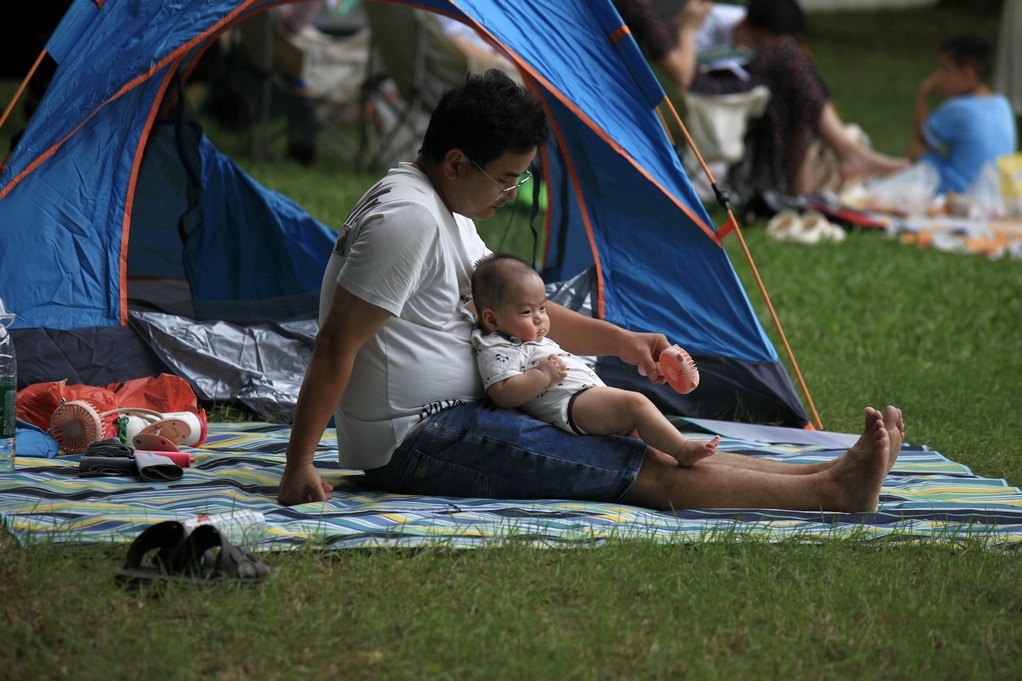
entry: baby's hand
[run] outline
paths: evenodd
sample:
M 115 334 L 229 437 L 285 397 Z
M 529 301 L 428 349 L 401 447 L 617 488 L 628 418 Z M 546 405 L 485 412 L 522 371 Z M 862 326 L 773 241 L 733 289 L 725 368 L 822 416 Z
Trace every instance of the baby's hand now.
M 535 369 L 544 373 L 548 379 L 549 386 L 566 377 L 567 373 L 566 366 L 563 360 L 557 354 L 551 354 L 546 357 L 537 364 Z

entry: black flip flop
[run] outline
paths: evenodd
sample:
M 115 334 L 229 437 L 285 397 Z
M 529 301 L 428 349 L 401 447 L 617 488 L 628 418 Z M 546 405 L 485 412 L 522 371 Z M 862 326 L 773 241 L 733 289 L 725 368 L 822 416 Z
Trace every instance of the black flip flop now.
M 182 581 L 201 584 L 232 583 L 243 585 L 254 585 L 263 582 L 269 574 L 270 568 L 250 553 L 230 543 L 213 525 L 206 524 L 197 526 L 179 547 L 171 558 L 171 575 L 167 576 L 170 581 Z
M 171 569 L 181 546 L 187 536 L 186 528 L 178 521 L 165 521 L 153 525 L 142 532 L 130 545 L 124 566 L 115 573 L 115 581 L 122 586 L 147 586 L 167 575 Z

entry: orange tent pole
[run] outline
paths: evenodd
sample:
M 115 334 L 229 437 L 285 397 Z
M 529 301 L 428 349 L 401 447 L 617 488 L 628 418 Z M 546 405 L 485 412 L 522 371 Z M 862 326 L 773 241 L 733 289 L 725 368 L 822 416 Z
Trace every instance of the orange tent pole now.
M 675 121 L 684 136 L 689 147 L 694 153 L 714 192 L 717 201 L 725 211 L 729 220 L 718 233 L 722 238 L 733 231 L 737 235 L 745 256 L 766 304 L 772 320 L 778 332 L 801 389 L 807 400 L 816 428 L 823 431 L 823 425 L 778 317 L 748 247 L 738 223 L 732 211 L 728 195 L 719 188 L 709 168 L 702 157 L 671 101 L 665 96 L 664 101 L 671 112 Z M 660 120 L 664 122 L 663 115 Z
M 20 98 L 35 72 L 38 68 L 47 53 L 45 49 L 40 52 L 35 62 L 21 84 L 0 118 L 0 128 L 2 128 L 17 102 Z
M 16 105 L 35 72 L 38 68 L 46 54 L 46 50 L 44 48 L 40 53 L 30 70 L 0 117 L 0 129 L 1 129 Z M 0 172 L 4 169 L 11 153 L 9 150 L 0 162 Z

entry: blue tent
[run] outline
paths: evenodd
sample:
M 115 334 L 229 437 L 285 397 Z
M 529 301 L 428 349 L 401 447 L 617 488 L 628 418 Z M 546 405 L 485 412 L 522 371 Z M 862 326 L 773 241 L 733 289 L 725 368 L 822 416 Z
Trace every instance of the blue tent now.
M 173 107 L 171 94 L 211 41 L 240 20 L 277 2 L 262 0 L 104 0 L 77 0 L 47 46 L 59 66 L 48 92 L 0 176 L 0 293 L 22 328 L 71 329 L 124 326 L 128 319 L 128 274 L 132 267 L 157 273 L 185 270 L 197 312 L 211 318 L 241 310 L 247 318 L 286 318 L 314 311 L 320 276 L 333 239 L 330 231 L 285 197 L 260 187 L 197 132 L 159 126 L 158 114 Z M 609 0 L 426 0 L 409 5 L 448 14 L 473 26 L 516 63 L 549 112 L 555 134 L 543 156 L 549 199 L 542 273 L 551 281 L 591 272 L 593 313 L 626 328 L 661 331 L 688 350 L 699 364 L 704 384 L 688 397 L 655 391 L 671 411 L 697 416 L 742 417 L 802 426 L 806 415 L 726 256 L 717 231 L 688 181 L 656 111 L 665 94 Z M 187 134 L 195 135 L 197 152 L 164 155 L 184 168 L 183 177 L 201 177 L 198 192 L 161 183 L 160 154 L 146 149 L 163 137 L 163 148 L 173 150 Z M 165 225 L 145 255 L 137 232 L 143 214 Z M 609 382 L 634 383 L 634 370 L 608 361 L 600 366 Z M 181 248 L 181 259 L 152 260 Z

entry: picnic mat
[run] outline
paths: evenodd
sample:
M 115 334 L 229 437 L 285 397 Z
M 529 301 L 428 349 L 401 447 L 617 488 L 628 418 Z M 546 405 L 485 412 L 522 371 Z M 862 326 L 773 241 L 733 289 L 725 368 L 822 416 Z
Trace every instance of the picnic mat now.
M 888 230 L 904 243 L 933 248 L 946 252 L 982 255 L 991 258 L 1007 257 L 1018 260 L 1022 258 L 1022 219 L 982 220 L 951 216 L 933 217 L 917 217 L 894 218 Z
M 174 482 L 144 482 L 134 477 L 79 478 L 78 457 L 18 458 L 16 472 L 0 474 L 0 511 L 5 528 L 22 544 L 42 541 L 71 547 L 129 543 L 146 527 L 160 521 L 244 510 L 261 511 L 266 522 L 248 528 L 241 543 L 255 551 L 286 550 L 311 543 L 320 548 L 447 546 L 461 549 L 516 542 L 539 546 L 594 546 L 613 539 L 639 539 L 660 542 L 697 542 L 738 536 L 770 541 L 814 541 L 824 538 L 867 540 L 893 539 L 920 542 L 954 542 L 972 540 L 1015 549 L 1022 547 L 1022 492 L 1001 480 L 987 479 L 923 446 L 906 446 L 884 485 L 878 513 L 797 512 L 767 509 L 660 512 L 622 505 L 553 500 L 519 501 L 410 496 L 371 492 L 357 486 L 358 473 L 338 468 L 333 430 L 326 433 L 316 453 L 316 464 L 335 488 L 331 501 L 291 507 L 277 505 L 275 495 L 290 431 L 287 427 L 262 423 L 211 424 L 207 442 L 200 449 L 189 449 L 197 460 Z M 685 430 L 707 429 L 724 435 L 720 449 L 793 462 L 811 462 L 836 457 L 849 436 L 774 428 L 679 420 Z

